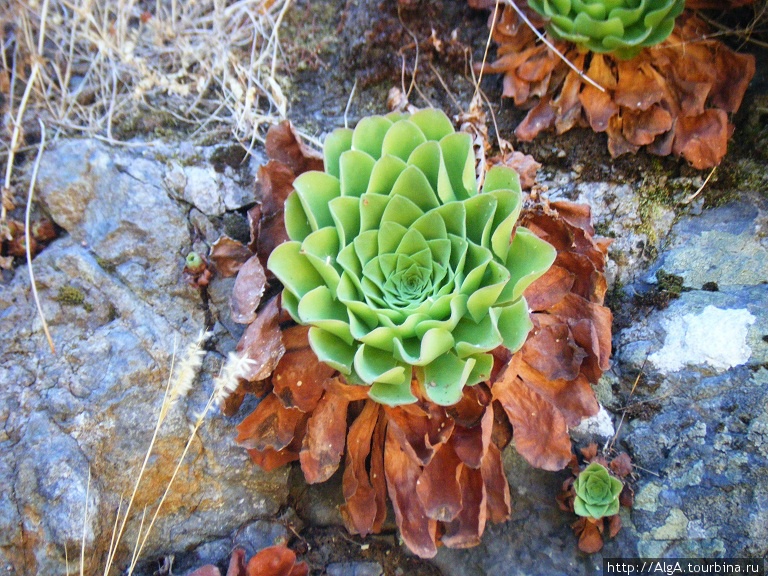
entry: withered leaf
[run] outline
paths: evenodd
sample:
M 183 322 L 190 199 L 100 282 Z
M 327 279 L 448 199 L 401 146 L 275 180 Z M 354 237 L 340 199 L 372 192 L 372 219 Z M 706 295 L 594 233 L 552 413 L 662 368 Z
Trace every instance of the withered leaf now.
M 213 244 L 210 251 L 209 258 L 214 264 L 217 270 L 222 277 L 231 277 L 236 275 L 242 267 L 244 263 L 250 259 L 253 255 L 251 251 L 240 242 L 233 239 L 228 236 L 223 235 Z
M 507 521 L 511 514 L 511 498 L 509 484 L 505 475 L 501 452 L 495 444 L 490 443 L 482 462 L 481 471 L 486 490 L 487 500 L 487 516 L 490 521 L 497 523 Z
M 340 507 L 340 511 L 345 524 L 351 533 L 365 536 L 372 533 L 377 514 L 376 497 L 376 492 L 370 481 L 366 461 L 371 450 L 371 443 L 375 427 L 380 414 L 380 405 L 370 400 L 365 403 L 363 410 L 350 427 L 347 444 L 347 453 L 342 487 L 345 500 L 345 504 Z
M 255 383 L 268 377 L 274 370 L 285 352 L 278 320 L 279 311 L 276 296 L 264 306 L 254 321 L 247 326 L 236 348 L 237 352 L 253 361 L 248 367 L 244 377 L 248 382 Z
M 346 418 L 349 401 L 345 396 L 336 392 L 334 387 L 326 385 L 326 391 L 309 419 L 307 431 L 300 456 L 301 465 L 306 481 L 310 484 L 323 482 L 330 478 L 338 468 L 343 454 L 347 429 L 347 422 Z
M 451 436 L 451 442 L 458 456 L 465 465 L 476 469 L 480 467 L 483 459 L 490 443 L 493 423 L 493 414 L 491 410 L 486 410 L 479 424 L 471 427 L 467 427 L 457 424 L 454 427 L 453 433 Z
M 579 536 L 578 546 L 580 550 L 588 554 L 592 554 L 601 550 L 603 546 L 603 540 L 599 526 L 585 518 L 581 518 L 574 526 L 574 530 Z M 598 520 L 602 528 L 603 520 Z
M 487 518 L 486 489 L 481 470 L 462 465 L 461 470 L 460 481 L 463 500 L 463 506 L 457 517 L 452 522 L 445 524 L 445 532 L 441 540 L 447 546 L 454 548 L 465 548 L 478 545 L 485 528 Z
M 522 141 L 531 141 L 542 131 L 547 129 L 554 125 L 557 116 L 556 111 L 551 104 L 551 96 L 547 95 L 541 99 L 539 103 L 529 111 L 525 118 L 518 126 L 515 130 L 515 135 Z
M 236 548 L 231 555 L 226 576 L 246 576 L 245 550 L 241 548 Z
M 428 517 L 438 521 L 447 522 L 454 520 L 462 507 L 462 493 L 459 481 L 462 464 L 450 442 L 441 445 L 429 463 L 424 468 L 416 484 L 416 493 L 422 504 Z
M 614 99 L 616 103 L 631 110 L 647 110 L 654 104 L 658 103 L 664 98 L 666 82 L 659 72 L 647 61 L 645 55 L 631 60 L 617 60 L 618 80 L 614 95 Z
M 607 518 L 608 524 L 608 535 L 612 538 L 616 536 L 620 530 L 622 526 L 621 517 L 617 514 L 616 514 Z
M 197 569 L 188 576 L 222 576 L 218 568 L 212 565 L 207 565 Z
M 237 275 L 230 300 L 231 317 L 233 321 L 242 324 L 251 324 L 256 318 L 256 312 L 266 285 L 266 276 L 259 258 L 254 255 L 249 258 L 242 266 Z
M 531 284 L 524 294 L 530 309 L 536 311 L 545 310 L 559 301 L 569 292 L 570 292 L 575 280 L 575 275 L 564 268 L 555 264 L 541 277 Z
M 600 346 L 599 357 L 600 366 L 608 367 L 610 363 L 612 314 L 609 308 L 595 303 L 589 302 L 575 294 L 568 294 L 560 302 L 549 309 L 549 313 L 570 324 L 574 324 L 583 319 L 589 320 L 594 326 Z
M 274 394 L 269 394 L 265 399 L 261 401 L 254 411 L 245 418 L 237 427 L 238 433 L 235 441 L 240 445 L 249 449 L 263 450 L 269 448 L 279 451 L 289 445 L 294 439 L 297 428 L 306 415 L 300 410 L 293 408 L 286 408 Z
M 247 564 L 245 576 L 306 576 L 308 573 L 308 566 L 303 562 L 296 564 L 296 557 L 295 553 L 283 545 L 264 548 L 251 558 Z
M 437 521 L 428 518 L 419 498 L 414 498 L 417 480 L 421 473 L 421 467 L 412 457 L 408 455 L 400 441 L 393 431 L 391 422 L 387 429 L 384 459 L 388 493 L 394 509 L 397 523 L 403 539 L 410 550 L 422 558 L 432 558 L 437 554 L 436 538 Z
M 386 477 L 384 459 L 384 450 L 386 438 L 387 423 L 387 419 L 384 414 L 380 414 L 374 432 L 371 451 L 370 466 L 370 481 L 375 493 L 376 513 L 372 530 L 373 534 L 380 532 L 387 515 L 387 494 Z
M 495 383 L 492 389 L 495 398 L 503 407 L 514 429 L 515 448 L 532 466 L 553 471 L 560 470 L 567 465 L 571 457 L 571 445 L 564 417 L 556 408 L 539 394 L 520 380 L 515 371 L 508 367 Z
M 335 370 L 317 359 L 306 338 L 307 331 L 306 327 L 296 326 L 284 331 L 283 335 L 286 351 L 273 372 L 272 379 L 275 394 L 286 407 L 296 408 L 304 412 L 309 412 L 314 409 L 323 393 L 325 381 L 332 376 Z
M 278 451 L 268 447 L 262 450 L 252 449 L 247 450 L 253 462 L 265 471 L 269 472 L 282 467 L 289 463 L 299 459 L 299 453 L 291 451 L 285 448 Z
M 673 144 L 673 152 L 686 158 L 694 168 L 702 169 L 719 164 L 727 150 L 727 142 L 731 130 L 726 111 L 718 109 L 710 109 L 697 116 L 678 118 L 675 127 L 675 136 Z
M 566 324 L 557 324 L 549 326 L 541 326 L 531 334 L 521 350 L 522 358 L 527 364 L 540 373 L 548 380 L 573 380 L 578 376 L 582 361 L 586 357 L 586 353 L 575 343 Z
M 423 407 L 414 404 L 393 408 L 384 406 L 389 420 L 388 433 L 396 436 L 406 453 L 417 463 L 423 466 L 430 461 L 437 447 L 447 441 L 453 431 L 454 423 L 447 415 L 444 408 L 428 402 Z
M 631 459 L 627 453 L 621 453 L 611 461 L 610 466 L 611 470 L 619 477 L 623 478 L 631 474 L 633 470 L 633 465 Z
M 293 172 L 297 175 L 309 170 L 323 170 L 323 159 L 322 154 L 304 145 L 288 120 L 284 121 L 269 128 L 265 142 L 265 146 L 268 157 L 283 163 L 290 167 Z

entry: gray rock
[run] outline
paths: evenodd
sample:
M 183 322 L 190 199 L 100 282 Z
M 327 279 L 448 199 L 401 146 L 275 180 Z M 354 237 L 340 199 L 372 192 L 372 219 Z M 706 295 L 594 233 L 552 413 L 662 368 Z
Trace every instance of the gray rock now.
M 383 567 L 377 562 L 339 562 L 327 565 L 325 571 L 328 576 L 381 576 L 383 573 Z
M 39 195 L 56 222 L 68 232 L 33 260 L 42 305 L 58 351 L 55 357 L 48 351 L 30 293 L 26 267 L 19 267 L 11 281 L 0 289 L 0 330 L 5 336 L 0 356 L 0 447 L 0 481 L 6 488 L 0 501 L 0 558 L 5 574 L 44 574 L 54 576 L 65 573 L 65 550 L 72 564 L 79 556 L 81 538 L 85 535 L 87 574 L 102 569 L 120 497 L 129 497 L 155 426 L 176 340 L 180 353 L 205 325 L 199 294 L 182 281 L 183 255 L 189 250 L 190 238 L 185 208 L 172 199 L 163 185 L 164 165 L 123 150 L 114 150 L 92 141 L 62 142 L 47 151 L 40 168 Z M 239 527 L 276 514 L 287 498 L 287 470 L 268 474 L 255 469 L 245 452 L 233 445 L 233 422 L 212 413 L 196 434 L 141 557 L 162 556 L 225 537 Z M 197 387 L 173 408 L 160 430 L 119 549 L 117 566 L 124 566 L 145 506 L 150 514 L 168 482 L 189 435 L 189 427 L 206 402 L 223 353 L 231 349 L 232 337 L 224 330 L 219 350 L 208 353 Z

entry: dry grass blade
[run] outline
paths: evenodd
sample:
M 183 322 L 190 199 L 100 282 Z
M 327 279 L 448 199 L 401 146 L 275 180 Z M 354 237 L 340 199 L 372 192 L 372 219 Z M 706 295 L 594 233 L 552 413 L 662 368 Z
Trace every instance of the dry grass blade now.
M 55 347 L 46 321 L 41 306 L 34 276 L 32 261 L 30 232 L 31 228 L 31 208 L 36 181 L 41 158 L 45 147 L 45 126 L 42 121 L 38 119 L 41 132 L 41 140 L 35 161 L 29 187 L 25 217 L 25 245 L 27 264 L 30 280 L 30 285 L 37 309 L 48 344 L 52 353 L 56 354 Z
M 5 71 L 31 69 L 29 77 L 13 79 L 24 85 L 26 112 L 43 117 L 49 125 L 57 127 L 56 135 L 76 133 L 100 137 L 112 143 L 159 129 L 192 129 L 205 124 L 207 131 L 200 134 L 201 138 L 227 130 L 246 146 L 252 145 L 260 127 L 285 117 L 287 102 L 277 77 L 280 68 L 279 29 L 292 0 L 236 0 L 227 3 L 216 0 L 193 2 L 159 1 L 150 5 L 140 0 L 117 0 L 113 2 L 94 2 L 90 0 L 44 0 L 41 7 L 36 3 L 14 0 L 0 15 L 11 23 L 15 38 L 13 59 L 4 54 L 0 64 Z M 21 107 L 14 130 L 19 133 L 25 107 Z M 15 134 L 15 147 L 20 141 L 20 134 Z

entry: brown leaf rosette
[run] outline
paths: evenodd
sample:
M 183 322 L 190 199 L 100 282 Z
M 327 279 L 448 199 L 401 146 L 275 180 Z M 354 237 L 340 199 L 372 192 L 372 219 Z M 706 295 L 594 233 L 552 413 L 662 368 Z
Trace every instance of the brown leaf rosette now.
M 526 290 L 534 327 L 525 346 L 513 356 L 504 347 L 494 350 L 495 364 L 490 380 L 465 389 L 460 402 L 447 408 L 428 401 L 417 380 L 411 384 L 417 403 L 395 407 L 381 405 L 368 398 L 368 387 L 348 385 L 337 372 L 317 360 L 308 343 L 306 328 L 292 324 L 286 314 L 280 315 L 275 298 L 259 309 L 255 322 L 249 326 L 238 349 L 257 363 L 245 386 L 257 386 L 264 398 L 239 426 L 237 441 L 260 467 L 269 470 L 297 460 L 308 483 L 324 482 L 342 465 L 344 504 L 339 511 L 349 532 L 363 536 L 380 531 L 387 515 L 387 497 L 391 501 L 399 530 L 406 545 L 420 557 L 434 557 L 440 544 L 460 549 L 478 544 L 488 521 L 504 522 L 511 514 L 511 496 L 502 461 L 502 451 L 514 437 L 515 447 L 531 465 L 554 471 L 568 466 L 572 456 L 568 429 L 599 410 L 591 387 L 609 365 L 611 313 L 602 303 L 606 290 L 604 265 L 607 242 L 594 239 L 588 207 L 567 203 L 528 203 L 520 223 L 555 246 L 559 254 L 552 269 Z M 276 352 L 278 335 L 284 354 L 264 353 L 265 348 Z M 270 242 L 259 238 L 250 245 L 265 246 Z
M 506 6 L 493 27 L 492 36 L 498 44 L 497 59 L 484 67 L 484 72 L 504 74 L 502 96 L 514 99 L 515 105 L 531 109 L 514 133 L 522 141 L 533 140 L 542 130 L 553 129 L 560 134 L 580 125 L 608 135 L 608 148 L 612 157 L 636 152 L 643 146 L 653 154 L 682 156 L 696 169 L 710 168 L 719 164 L 726 152 L 727 142 L 734 130 L 728 116 L 738 110 L 748 85 L 755 72 L 755 56 L 736 53 L 721 42 L 710 38 L 712 32 L 702 19 L 687 11 L 680 17 L 672 34 L 659 45 L 643 49 L 638 56 L 629 60 L 621 60 L 611 55 L 580 51 L 573 43 L 549 39 L 574 66 L 606 91 L 602 91 L 589 83 L 536 37 L 534 33 L 519 17 L 512 7 Z M 545 23 L 533 11 L 527 10 L 535 26 L 543 28 Z

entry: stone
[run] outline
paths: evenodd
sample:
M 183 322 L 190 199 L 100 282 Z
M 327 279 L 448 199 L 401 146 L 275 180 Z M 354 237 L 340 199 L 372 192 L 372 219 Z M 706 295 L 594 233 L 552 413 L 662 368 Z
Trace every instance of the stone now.
M 328 564 L 325 569 L 326 576 L 382 576 L 383 572 L 382 566 L 376 562 L 337 562 Z
M 94 141 L 62 141 L 46 150 L 40 168 L 38 196 L 65 233 L 37 256 L 33 264 L 42 306 L 57 350 L 55 356 L 49 353 L 31 296 L 26 266 L 20 266 L 0 291 L 0 331 L 5 337 L 0 353 L 0 481 L 5 487 L 0 505 L 0 564 L 5 574 L 65 575 L 65 548 L 71 564 L 79 558 L 81 540 L 85 535 L 85 573 L 102 572 L 120 498 L 124 509 L 153 434 L 175 348 L 179 356 L 205 325 L 201 296 L 182 280 L 183 257 L 191 243 L 185 208 L 163 187 L 164 164 L 124 149 L 115 150 Z M 270 474 L 259 471 L 233 442 L 235 420 L 209 413 L 191 445 L 141 556 L 147 560 L 216 540 L 255 520 L 275 515 L 287 500 L 287 468 Z M 117 554 L 116 565 L 124 569 L 145 506 L 150 514 L 165 489 L 190 435 L 189 428 L 211 394 L 211 379 L 237 338 L 219 324 L 194 390 L 174 406 L 160 429 Z

